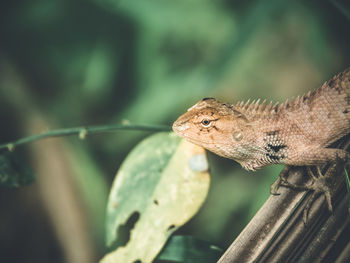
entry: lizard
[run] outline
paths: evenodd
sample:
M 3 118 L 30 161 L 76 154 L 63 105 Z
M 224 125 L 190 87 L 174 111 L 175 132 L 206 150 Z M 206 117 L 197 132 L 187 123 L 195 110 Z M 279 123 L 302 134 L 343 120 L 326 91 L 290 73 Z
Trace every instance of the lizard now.
M 213 98 L 204 98 L 190 108 L 174 122 L 172 127 L 174 132 L 181 137 L 210 151 L 220 156 L 238 161 L 244 169 L 254 171 L 266 165 L 273 164 L 284 164 L 288 166 L 306 166 L 312 174 L 310 166 L 319 166 L 329 163 L 348 162 L 350 155 L 346 150 L 328 147 L 334 142 L 350 133 L 350 69 L 349 67 L 326 82 L 319 88 L 290 101 L 287 100 L 283 103 L 267 104 L 265 99 L 261 104 L 259 99 L 255 101 L 241 101 L 234 104 L 224 103 Z M 283 179 L 281 172 L 279 184 L 291 188 L 311 189 L 325 194 L 328 208 L 332 212 L 330 188 L 324 185 L 325 180 L 320 179 L 322 185 L 316 184 L 306 187 L 294 186 Z M 318 175 L 322 176 L 319 168 L 317 168 Z

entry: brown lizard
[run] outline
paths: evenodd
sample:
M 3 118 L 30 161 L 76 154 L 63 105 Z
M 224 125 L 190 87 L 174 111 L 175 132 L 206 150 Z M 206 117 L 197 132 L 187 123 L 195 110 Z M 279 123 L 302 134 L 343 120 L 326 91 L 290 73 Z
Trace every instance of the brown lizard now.
M 261 103 L 253 101 L 241 102 L 234 104 L 220 102 L 213 98 L 204 98 L 192 107 L 174 122 L 173 129 L 178 135 L 219 155 L 237 161 L 247 170 L 255 170 L 269 164 L 283 164 L 295 166 L 318 166 L 330 162 L 334 163 L 340 161 L 346 162 L 349 158 L 349 153 L 343 149 L 326 148 L 331 144 L 350 132 L 350 67 L 325 83 L 318 89 L 297 98 L 293 101 L 266 105 L 266 100 Z M 332 210 L 329 191 L 321 186 L 326 195 L 329 209 Z

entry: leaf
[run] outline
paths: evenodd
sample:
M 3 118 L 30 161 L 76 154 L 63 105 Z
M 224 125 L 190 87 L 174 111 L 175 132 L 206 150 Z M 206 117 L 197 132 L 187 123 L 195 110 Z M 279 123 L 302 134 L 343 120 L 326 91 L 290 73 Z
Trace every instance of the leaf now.
M 134 262 L 139 260 L 143 263 L 152 262 L 173 232 L 190 219 L 198 210 L 202 204 L 208 192 L 210 179 L 206 157 L 204 149 L 179 138 L 172 133 L 158 133 L 142 141 L 128 156 L 122 165 L 112 186 L 107 207 L 107 220 L 106 228 L 107 242 L 109 246 L 118 239 L 117 230 L 131 219 L 136 222 L 131 232 L 130 239 L 127 244 L 106 255 L 101 261 L 102 263 L 113 262 Z
M 28 167 L 23 163 L 18 160 L 14 154 L 10 152 L 7 152 L 0 155 L 0 185 L 11 187 L 18 187 L 30 184 L 35 180 L 34 175 Z
M 347 189 L 348 199 L 348 212 L 350 215 L 350 182 L 348 173 L 346 168 L 344 168 L 345 174 L 346 185 Z
M 215 262 L 219 259 L 223 252 L 224 251 L 216 246 L 212 245 L 205 241 L 203 241 L 191 236 L 172 236 L 167 243 L 162 252 L 158 255 L 157 260 L 164 260 L 178 262 L 195 263 L 199 262 L 204 263 L 210 263 Z

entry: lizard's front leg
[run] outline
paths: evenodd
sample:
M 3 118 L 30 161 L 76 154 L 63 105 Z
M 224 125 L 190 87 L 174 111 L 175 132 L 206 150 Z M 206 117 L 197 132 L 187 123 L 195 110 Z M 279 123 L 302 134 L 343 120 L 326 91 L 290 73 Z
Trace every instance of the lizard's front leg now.
M 278 195 L 277 191 L 279 187 L 282 183 L 286 186 L 298 190 L 306 190 L 311 189 L 307 186 L 304 186 L 292 184 L 287 181 L 289 166 L 307 166 L 307 170 L 308 174 L 312 177 L 314 181 L 323 176 L 320 169 L 320 165 L 323 165 L 329 163 L 347 162 L 349 159 L 349 153 L 342 149 L 327 148 L 313 147 L 305 147 L 306 150 L 302 151 L 301 150 L 297 150 L 293 152 L 289 152 L 288 157 L 284 163 L 287 164 L 281 172 L 278 179 L 271 185 L 270 189 L 270 193 L 274 195 Z M 316 166 L 317 176 L 311 170 L 310 166 Z
M 290 188 L 301 191 L 312 190 L 313 192 L 312 196 L 306 205 L 304 212 L 304 223 L 307 219 L 307 214 L 310 207 L 312 203 L 320 194 L 324 194 L 327 203 L 328 209 L 331 213 L 333 210 L 331 198 L 334 189 L 335 179 L 334 175 L 336 171 L 336 168 L 339 163 L 343 164 L 349 160 L 349 154 L 347 151 L 340 149 L 325 148 L 321 149 L 317 148 L 315 149 L 299 153 L 295 165 L 307 165 L 308 174 L 312 177 L 313 181 L 310 185 L 297 185 L 290 183 L 286 180 L 285 175 L 288 170 L 283 173 L 283 169 L 279 178 L 276 182 L 278 186 L 282 186 Z M 331 165 L 324 175 L 322 173 L 319 165 L 325 164 L 327 163 L 331 163 Z M 316 165 L 316 171 L 317 177 L 311 169 L 310 165 Z

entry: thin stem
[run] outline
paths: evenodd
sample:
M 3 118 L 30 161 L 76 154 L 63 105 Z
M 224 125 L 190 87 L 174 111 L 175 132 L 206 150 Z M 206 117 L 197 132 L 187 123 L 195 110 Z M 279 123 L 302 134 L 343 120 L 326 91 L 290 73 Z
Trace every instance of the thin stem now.
M 135 124 L 121 124 L 117 125 L 92 126 L 82 127 L 77 127 L 61 129 L 54 130 L 26 137 L 24 137 L 14 141 L 2 144 L 0 144 L 0 150 L 6 149 L 12 151 L 18 146 L 24 144 L 36 141 L 42 139 L 50 137 L 60 137 L 65 136 L 78 135 L 80 139 L 84 139 L 88 134 L 92 134 L 108 132 L 113 132 L 119 130 L 128 130 L 151 131 L 170 131 L 170 127 L 163 125 L 157 125 Z

